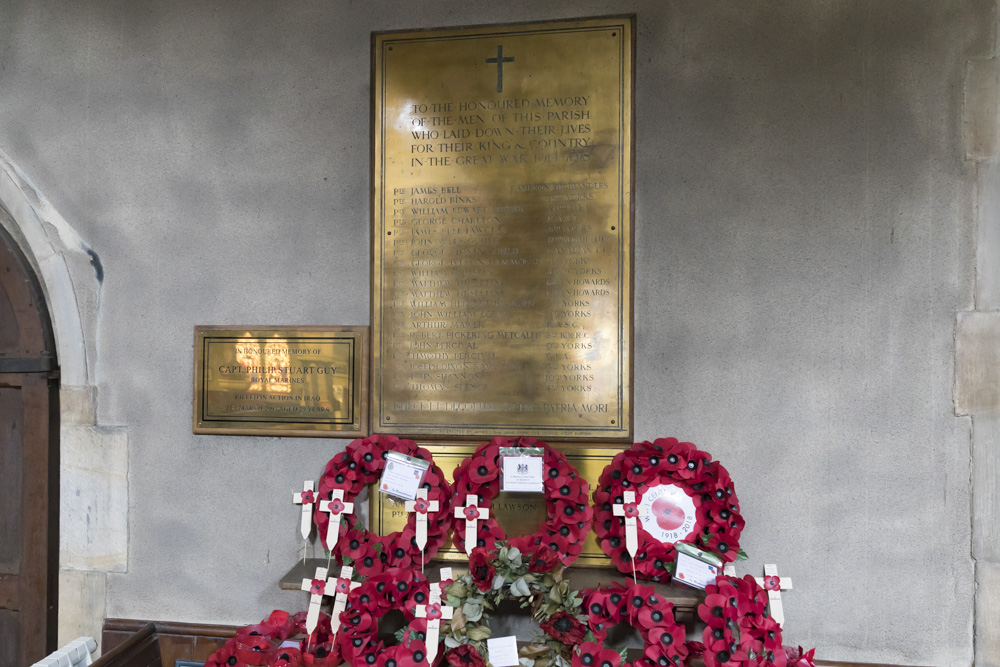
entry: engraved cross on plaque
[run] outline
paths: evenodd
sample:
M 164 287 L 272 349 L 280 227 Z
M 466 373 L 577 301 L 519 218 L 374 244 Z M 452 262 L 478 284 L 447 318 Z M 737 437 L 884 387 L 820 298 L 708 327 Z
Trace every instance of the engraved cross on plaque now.
M 339 537 L 339 531 L 342 515 L 353 513 L 354 507 L 354 503 L 343 503 L 344 489 L 333 489 L 330 500 L 322 500 L 319 504 L 319 511 L 329 513 L 329 521 L 327 533 L 327 549 L 332 552 L 334 546 L 337 542 Z
M 784 624 L 783 606 L 781 600 L 781 590 L 789 590 L 793 588 L 792 582 L 790 578 L 782 579 L 778 577 L 777 568 L 776 564 L 764 564 L 764 578 L 755 577 L 758 584 L 764 587 L 768 595 L 768 605 L 771 617 L 780 624 Z
M 488 63 L 496 63 L 497 67 L 497 92 L 500 93 L 503 91 L 503 64 L 506 62 L 512 62 L 516 59 L 513 57 L 504 57 L 502 44 L 497 46 L 497 56 L 494 58 L 487 58 L 485 62 Z
M 478 508 L 478 496 L 474 494 L 469 494 L 466 498 L 466 503 L 465 507 L 454 507 L 454 513 L 455 517 L 460 519 L 464 517 L 466 522 L 465 547 L 466 552 L 469 556 L 477 541 L 477 522 L 481 519 L 485 520 L 489 518 L 489 508 Z
M 427 618 L 426 651 L 428 664 L 432 664 L 437 654 L 439 641 L 440 623 L 442 618 L 446 620 L 451 620 L 453 616 L 453 607 L 441 604 L 441 592 L 439 584 L 433 582 L 430 586 L 428 605 L 417 605 L 415 609 L 415 617 L 420 618 Z

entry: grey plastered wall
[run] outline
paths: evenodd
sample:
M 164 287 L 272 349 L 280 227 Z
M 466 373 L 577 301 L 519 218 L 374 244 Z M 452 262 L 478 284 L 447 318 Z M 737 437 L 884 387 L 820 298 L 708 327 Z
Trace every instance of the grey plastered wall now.
M 107 575 L 106 616 L 246 624 L 274 608 L 299 609 L 303 596 L 279 591 L 275 583 L 299 555 L 296 513 L 287 496 L 345 444 L 322 440 L 192 436 L 191 431 L 192 327 L 197 324 L 364 324 L 368 322 L 369 32 L 375 30 L 638 12 L 637 77 L 635 428 L 637 439 L 673 435 L 699 443 L 729 468 L 744 507 L 749 573 L 772 561 L 796 583 L 784 597 L 789 642 L 820 646 L 821 658 L 912 664 L 969 665 L 973 656 L 974 591 L 970 520 L 970 419 L 955 415 L 952 399 L 955 313 L 973 309 L 977 176 L 962 146 L 965 63 L 993 54 L 994 4 L 991 0 L 715 2 L 363 2 L 194 2 L 3 0 L 0 11 L 0 149 L 39 188 L 100 258 L 105 272 L 98 300 L 85 303 L 96 314 L 96 422 L 128 429 L 128 567 Z

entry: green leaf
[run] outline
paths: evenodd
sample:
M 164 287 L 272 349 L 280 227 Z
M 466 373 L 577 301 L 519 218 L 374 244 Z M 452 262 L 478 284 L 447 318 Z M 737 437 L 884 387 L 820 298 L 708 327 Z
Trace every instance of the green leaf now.
M 482 641 L 491 637 L 492 633 L 489 627 L 477 625 L 468 630 L 468 635 L 471 640 L 478 641 Z
M 737 562 L 742 561 L 748 560 L 749 556 L 748 555 L 744 550 L 740 549 L 738 552 L 737 557 Z
M 395 632 L 394 635 L 395 638 L 398 643 L 402 643 L 404 635 L 407 629 L 406 627 L 402 627 Z
M 444 643 L 446 647 L 451 648 L 455 648 L 461 645 L 461 642 L 456 639 L 450 635 L 449 635 L 444 638 Z
M 709 533 L 707 534 L 703 534 L 699 537 L 704 546 L 705 545 L 707 546 L 710 541 L 714 535 L 714 533 Z

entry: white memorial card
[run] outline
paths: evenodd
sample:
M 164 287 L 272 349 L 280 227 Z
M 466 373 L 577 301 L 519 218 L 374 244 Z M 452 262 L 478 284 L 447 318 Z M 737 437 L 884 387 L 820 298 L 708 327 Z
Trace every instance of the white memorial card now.
M 487 639 L 488 659 L 489 663 L 494 667 L 517 667 L 519 664 L 519 659 L 517 643 L 515 636 L 504 636 L 506 637 L 492 638 Z
M 718 567 L 695 558 L 682 552 L 677 553 L 676 567 L 673 579 L 678 582 L 703 590 L 709 584 L 713 584 L 719 573 Z
M 417 492 L 430 466 L 429 462 L 397 452 L 389 452 L 384 470 L 379 485 L 380 491 L 405 500 L 415 500 Z
M 521 455 L 517 456 L 502 456 L 502 492 L 521 492 L 544 493 L 544 459 L 540 456 L 532 456 Z

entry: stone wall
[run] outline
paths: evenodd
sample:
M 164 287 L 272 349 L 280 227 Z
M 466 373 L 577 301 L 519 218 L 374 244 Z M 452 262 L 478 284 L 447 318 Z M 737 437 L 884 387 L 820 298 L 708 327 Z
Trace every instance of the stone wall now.
M 335 440 L 195 436 L 191 434 L 192 330 L 196 324 L 366 324 L 369 320 L 369 35 L 370 31 L 637 12 L 635 431 L 638 440 L 670 435 L 697 442 L 730 469 L 744 508 L 749 573 L 772 561 L 797 584 L 784 598 L 789 642 L 820 646 L 821 658 L 908 664 L 967 665 L 972 663 L 976 557 L 980 586 L 994 591 L 997 546 L 990 517 L 992 385 L 956 407 L 955 336 L 985 332 L 970 368 L 990 357 L 995 303 L 976 292 L 991 218 L 981 206 L 995 153 L 995 75 L 976 69 L 995 55 L 993 0 L 787 0 L 776 2 L 628 2 L 511 0 L 503 4 L 429 2 L 195 2 L 8 0 L 0 5 L 0 199 L 40 267 L 59 332 L 60 363 L 75 370 L 64 394 L 64 495 L 79 490 L 100 501 L 89 516 L 64 503 L 62 614 L 66 639 L 98 615 L 245 624 L 276 608 L 297 609 L 303 597 L 278 591 L 276 582 L 300 554 L 295 510 L 287 496 L 346 444 Z M 983 664 L 1000 664 L 996 628 L 983 621 L 976 649 Z

